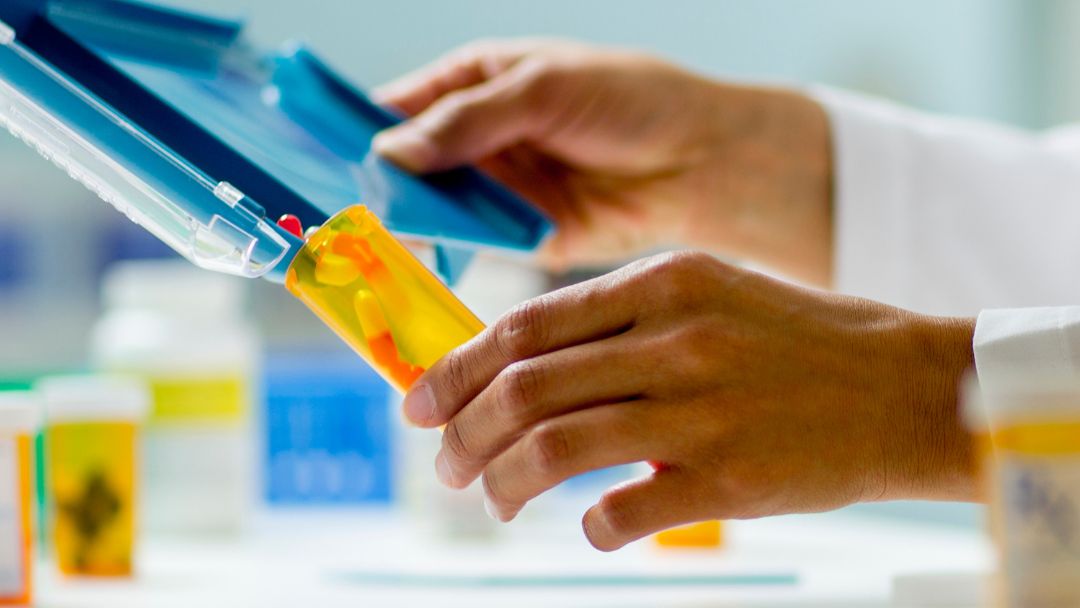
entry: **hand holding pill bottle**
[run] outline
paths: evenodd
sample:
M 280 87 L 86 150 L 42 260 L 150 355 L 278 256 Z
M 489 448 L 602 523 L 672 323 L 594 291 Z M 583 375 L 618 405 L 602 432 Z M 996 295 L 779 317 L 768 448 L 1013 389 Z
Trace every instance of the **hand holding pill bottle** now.
M 397 390 L 404 393 L 426 369 L 447 353 L 480 333 L 485 327 L 435 276 L 383 227 L 379 219 L 363 206 L 353 206 L 339 213 L 311 235 L 292 263 L 286 277 L 286 286 L 354 349 Z
M 286 286 L 351 346 L 398 391 L 405 393 L 420 375 L 438 359 L 483 331 L 484 325 L 429 271 L 396 239 L 382 225 L 378 218 L 363 206 L 354 206 L 341 212 L 312 234 L 293 262 L 286 276 Z M 673 529 L 657 536 L 658 545 L 670 547 L 719 547 L 722 543 L 721 521 L 709 521 Z

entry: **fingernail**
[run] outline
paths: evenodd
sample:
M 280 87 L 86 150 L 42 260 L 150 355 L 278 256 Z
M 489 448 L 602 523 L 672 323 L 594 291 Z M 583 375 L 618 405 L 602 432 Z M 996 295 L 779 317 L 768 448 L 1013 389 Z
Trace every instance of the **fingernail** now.
M 415 425 L 421 426 L 428 422 L 434 416 L 435 410 L 435 401 L 433 392 L 429 386 L 425 385 L 414 385 L 408 392 L 403 402 L 402 406 L 405 417 Z
M 493 520 L 502 522 L 497 514 L 494 505 L 489 498 L 485 493 L 484 498 L 484 506 L 487 513 Z
M 445 486 L 453 488 L 453 475 L 451 469 L 442 452 L 440 451 L 436 458 L 435 464 L 437 479 Z
M 412 171 L 422 171 L 432 164 L 437 155 L 437 148 L 430 139 L 415 129 L 401 127 L 390 129 L 377 134 L 373 140 L 372 147 L 379 154 Z

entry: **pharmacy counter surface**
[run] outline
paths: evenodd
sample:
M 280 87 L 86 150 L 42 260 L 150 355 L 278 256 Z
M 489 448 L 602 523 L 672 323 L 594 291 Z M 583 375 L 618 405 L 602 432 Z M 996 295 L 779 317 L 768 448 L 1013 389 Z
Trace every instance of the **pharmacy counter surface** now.
M 728 543 L 724 550 L 663 551 L 644 541 L 608 555 L 590 549 L 573 520 L 512 523 L 493 541 L 451 542 L 423 534 L 403 517 L 388 512 L 321 511 L 274 511 L 256 517 L 248 534 L 236 539 L 147 539 L 142 546 L 134 580 L 62 579 L 46 559 L 37 570 L 37 605 L 51 607 L 243 607 L 436 606 L 440 608 L 498 606 L 891 606 L 891 583 L 896 576 L 926 573 L 971 573 L 988 570 L 993 562 L 990 543 L 977 531 L 838 513 L 731 523 L 727 529 Z

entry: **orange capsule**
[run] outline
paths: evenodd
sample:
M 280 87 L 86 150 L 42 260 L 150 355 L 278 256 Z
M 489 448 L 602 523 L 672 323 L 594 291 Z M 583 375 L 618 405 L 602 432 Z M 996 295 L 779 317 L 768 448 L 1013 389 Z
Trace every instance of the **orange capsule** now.
M 377 365 L 383 368 L 388 368 L 398 363 L 399 359 L 398 351 L 391 334 L 388 332 L 368 339 L 367 341 L 374 360 Z
M 390 367 L 389 370 L 391 377 L 406 389 L 407 389 L 426 371 L 420 367 L 410 365 L 405 362 L 400 361 Z

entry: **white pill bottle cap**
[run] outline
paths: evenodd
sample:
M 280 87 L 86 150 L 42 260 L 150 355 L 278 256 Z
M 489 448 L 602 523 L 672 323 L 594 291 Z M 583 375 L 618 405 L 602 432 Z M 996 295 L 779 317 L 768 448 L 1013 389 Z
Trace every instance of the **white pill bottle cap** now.
M 31 391 L 0 391 L 0 433 L 7 434 L 19 434 L 35 432 L 39 425 L 41 417 L 41 403 L 38 393 Z
M 151 398 L 150 390 L 144 381 L 135 377 L 115 375 L 53 376 L 39 381 L 36 386 L 43 400 L 47 419 L 50 423 L 67 422 L 138 422 L 145 418 Z
M 1080 375 L 1070 370 L 1018 370 L 1012 374 L 995 376 L 992 382 L 982 382 L 978 394 L 991 430 L 997 430 L 1021 424 L 1068 422 L 1080 422 Z

